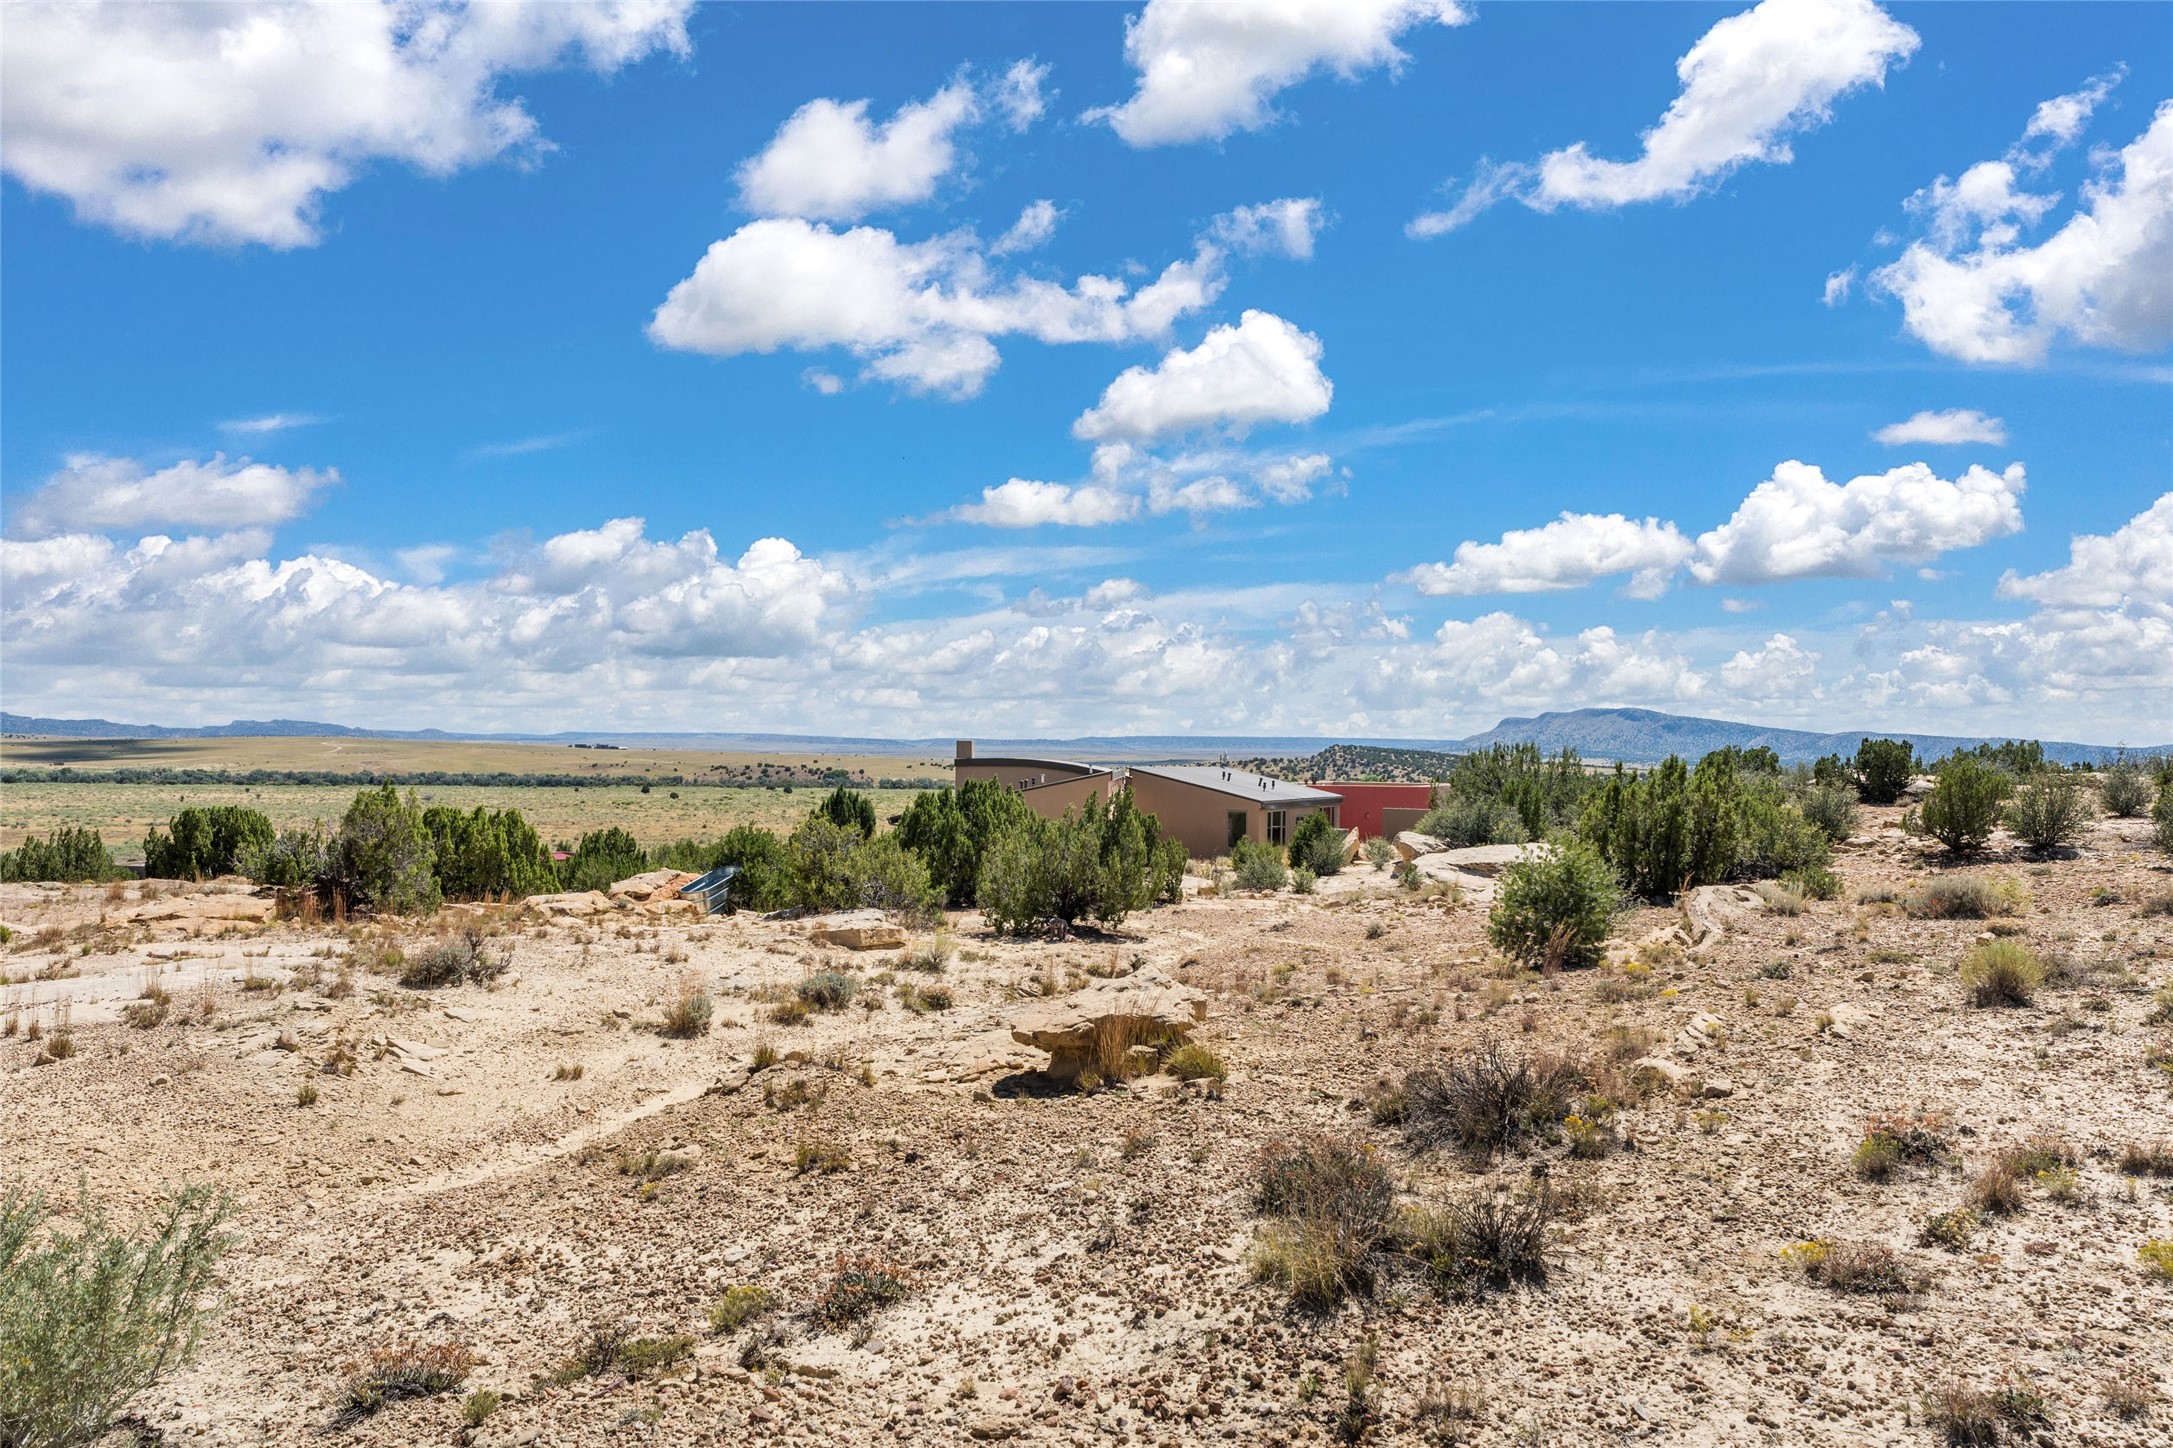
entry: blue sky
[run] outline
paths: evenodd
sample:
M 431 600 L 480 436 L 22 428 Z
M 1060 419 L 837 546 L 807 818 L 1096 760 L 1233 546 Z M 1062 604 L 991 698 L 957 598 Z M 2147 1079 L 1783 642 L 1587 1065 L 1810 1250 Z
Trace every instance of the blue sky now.
M 1536 710 L 1619 703 L 1807 726 L 1911 728 L 2161 742 L 2173 726 L 2173 139 L 2173 5 L 1874 6 L 1867 0 L 1628 6 L 1448 4 L 704 6 L 629 0 L 603 6 L 14 9 L 2 38 L 0 661 L 10 710 L 178 723 L 275 714 L 376 726 L 787 730 L 904 735 L 1187 731 L 1449 737 Z

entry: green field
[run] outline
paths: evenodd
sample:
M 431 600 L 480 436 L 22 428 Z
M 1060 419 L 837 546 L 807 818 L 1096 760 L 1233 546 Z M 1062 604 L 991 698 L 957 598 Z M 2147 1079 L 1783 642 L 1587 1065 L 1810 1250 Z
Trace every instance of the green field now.
M 519 809 L 547 841 L 572 840 L 588 830 L 619 826 L 645 845 L 661 845 L 684 837 L 711 838 L 738 824 L 749 823 L 789 831 L 823 795 L 818 788 L 777 789 L 702 787 L 657 788 L 645 795 L 634 785 L 602 785 L 595 787 L 419 787 L 415 793 L 425 804 Z M 98 829 L 121 862 L 140 862 L 146 829 L 164 823 L 184 805 L 239 804 L 262 810 L 278 828 L 305 826 L 318 819 L 335 824 L 355 794 L 352 787 L 303 785 L 254 787 L 203 785 L 177 787 L 137 784 L 17 784 L 0 786 L 0 848 L 12 848 L 28 836 L 68 825 Z M 902 812 L 917 790 L 872 790 L 880 819 Z

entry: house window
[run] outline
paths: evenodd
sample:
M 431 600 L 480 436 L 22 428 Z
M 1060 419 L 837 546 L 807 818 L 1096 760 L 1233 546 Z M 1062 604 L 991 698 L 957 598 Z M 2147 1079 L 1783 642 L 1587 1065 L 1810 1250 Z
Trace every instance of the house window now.
M 1281 846 L 1286 843 L 1286 812 L 1282 810 L 1269 810 L 1266 815 L 1267 823 L 1267 841 L 1272 845 Z
M 1249 837 L 1249 817 L 1247 811 L 1227 811 L 1228 831 L 1228 845 L 1233 848 L 1241 841 Z

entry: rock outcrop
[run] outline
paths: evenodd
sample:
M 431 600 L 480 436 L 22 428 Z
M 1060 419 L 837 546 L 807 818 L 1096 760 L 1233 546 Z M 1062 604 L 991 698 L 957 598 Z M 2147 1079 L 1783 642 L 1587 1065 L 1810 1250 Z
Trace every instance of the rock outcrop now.
M 815 943 L 834 945 L 853 950 L 865 950 L 899 948 L 906 944 L 907 933 L 903 927 L 892 922 L 879 910 L 867 909 L 813 917 L 809 921 L 809 936 Z
M 1051 1078 L 1072 1082 L 1090 1068 L 1105 1078 L 1120 1073 L 1125 1059 L 1135 1047 L 1182 1043 L 1206 1017 L 1206 995 L 1150 968 L 1116 980 L 1100 981 L 1067 996 L 1031 1003 L 1012 1018 L 1012 1036 L 1018 1043 L 1049 1052 L 1052 1058 L 1044 1070 Z

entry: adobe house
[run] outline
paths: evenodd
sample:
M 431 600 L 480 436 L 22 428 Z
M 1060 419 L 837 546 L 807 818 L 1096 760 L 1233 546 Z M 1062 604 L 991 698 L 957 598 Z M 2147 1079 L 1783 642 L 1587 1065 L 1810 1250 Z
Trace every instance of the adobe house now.
M 1341 798 L 1334 793 L 1220 765 L 1133 765 L 1127 774 L 1136 807 L 1157 817 L 1163 833 L 1183 840 L 1191 856 L 1209 859 L 1226 854 L 1239 839 L 1286 846 L 1302 818 L 1321 811 L 1340 827 Z
M 1218 765 L 1133 765 L 1121 771 L 1079 762 L 1027 756 L 977 755 L 973 741 L 960 739 L 955 746 L 954 783 L 992 779 L 1015 789 L 1036 813 L 1052 819 L 1096 793 L 1108 797 L 1116 788 L 1131 788 L 1137 808 L 1156 816 L 1163 834 L 1181 840 L 1194 858 L 1211 859 L 1225 854 L 1238 839 L 1286 846 L 1300 819 L 1323 810 L 1338 827 L 1342 799 L 1334 793 Z

